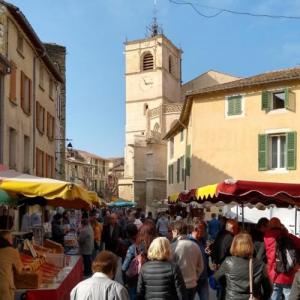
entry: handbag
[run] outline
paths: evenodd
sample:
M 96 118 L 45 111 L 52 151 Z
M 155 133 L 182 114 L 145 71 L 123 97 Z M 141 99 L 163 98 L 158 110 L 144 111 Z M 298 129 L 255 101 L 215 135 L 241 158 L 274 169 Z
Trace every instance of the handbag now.
M 259 298 L 255 297 L 253 294 L 253 260 L 254 259 L 250 258 L 249 263 L 249 277 L 250 291 L 250 295 L 249 300 L 259 300 Z

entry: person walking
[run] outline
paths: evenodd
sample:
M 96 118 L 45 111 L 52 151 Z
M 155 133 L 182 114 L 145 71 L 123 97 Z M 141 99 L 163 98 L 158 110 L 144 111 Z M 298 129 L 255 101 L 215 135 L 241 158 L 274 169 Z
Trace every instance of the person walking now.
M 105 250 L 107 250 L 111 251 L 116 254 L 116 251 L 118 247 L 119 241 L 119 240 L 122 236 L 122 231 L 120 226 L 118 223 L 118 217 L 116 213 L 112 213 L 111 215 L 107 216 L 107 219 L 108 223 L 104 225 L 103 230 L 103 240 L 105 244 Z
M 127 285 L 130 297 L 131 300 L 135 300 L 136 298 L 136 293 L 138 277 L 138 273 L 134 274 L 126 274 L 134 258 L 137 256 L 138 252 L 138 248 L 136 242 L 136 240 L 138 232 L 136 225 L 129 223 L 127 226 L 126 232 L 129 239 L 131 243 L 127 251 L 126 256 L 122 265 L 122 270 L 123 280 L 126 285 Z
M 92 261 L 92 255 L 94 248 L 94 235 L 93 230 L 90 224 L 88 219 L 83 219 L 81 222 L 82 227 L 80 231 L 78 239 L 79 247 L 80 254 L 82 255 L 84 267 L 84 275 L 89 277 L 92 273 L 91 267 Z
M 227 256 L 230 256 L 230 249 L 234 236 L 238 233 L 239 229 L 238 224 L 235 220 L 231 219 L 226 222 L 225 230 L 219 234 L 214 242 L 211 246 L 211 256 L 213 264 L 218 268 L 219 265 L 224 261 Z
M 178 300 L 183 300 L 188 299 L 186 293 L 186 287 L 179 267 L 175 264 L 171 262 L 171 250 L 170 243 L 166 237 L 158 237 L 153 240 L 148 250 L 148 261 L 142 266 L 140 274 L 139 274 L 137 290 L 137 300 L 155 299 L 160 300 L 165 300 L 169 299 Z
M 217 218 L 215 213 L 212 213 L 211 215 L 211 219 L 208 223 L 208 231 L 209 237 L 211 240 L 215 240 L 220 230 L 220 223 L 218 219 Z
M 169 220 L 165 212 L 163 212 L 157 221 L 156 226 L 156 228 L 160 236 L 168 237 L 167 236 L 168 234 Z
M 118 261 L 118 257 L 110 251 L 101 251 L 97 256 L 92 265 L 93 275 L 89 278 L 81 282 L 74 287 L 71 292 L 70 296 L 70 300 L 107 300 L 111 299 L 118 300 L 129 300 L 129 296 L 125 287 L 124 287 L 119 283 L 113 280 L 116 274 Z
M 276 269 L 276 265 L 278 261 L 278 258 L 276 254 L 277 245 L 283 238 L 285 245 L 289 240 L 289 244 L 292 243 L 295 251 L 299 253 L 300 249 L 300 239 L 293 235 L 288 233 L 288 232 L 281 223 L 279 219 L 274 217 L 269 220 L 269 229 L 265 232 L 264 239 L 265 246 L 267 259 L 267 266 L 268 274 L 270 279 L 273 284 L 273 291 L 271 299 L 274 300 L 280 300 L 283 296 L 288 299 L 291 291 L 291 287 L 294 279 L 295 274 L 297 271 L 297 266 L 293 267 L 292 269 L 287 272 L 279 272 Z
M 172 229 L 173 240 L 171 244 L 172 254 L 174 263 L 178 264 L 183 276 L 187 290 L 187 296 L 189 300 L 193 300 L 195 296 L 197 287 L 198 280 L 200 276 L 204 269 L 204 264 L 201 252 L 198 246 L 192 241 L 187 239 L 187 226 L 181 221 L 176 221 L 171 225 Z
M 225 300 L 249 300 L 250 295 L 250 280 L 251 280 L 249 271 L 250 267 L 253 269 L 253 294 L 251 295 L 259 299 L 269 299 L 272 293 L 272 286 L 269 281 L 265 264 L 253 257 L 254 247 L 251 236 L 246 233 L 241 233 L 234 237 L 230 250 L 231 256 L 226 258 L 214 275 L 215 279 L 221 282 L 220 279 L 225 278 L 226 289 L 225 290 Z
M 205 251 L 205 246 L 203 242 L 203 239 L 205 235 L 206 229 L 206 225 L 203 221 L 199 221 L 197 220 L 192 223 L 191 228 L 191 232 L 188 237 L 188 239 L 196 243 L 201 251 L 202 257 L 204 264 L 204 268 L 198 280 L 197 287 L 197 293 L 200 300 L 208 300 L 209 298 L 209 287 L 208 283 L 209 267 L 209 258 Z
M 97 221 L 97 218 L 95 213 L 93 213 L 90 218 L 90 222 L 93 229 L 94 237 L 94 245 L 93 258 L 95 258 L 100 250 L 101 250 L 101 241 L 102 237 L 103 225 Z

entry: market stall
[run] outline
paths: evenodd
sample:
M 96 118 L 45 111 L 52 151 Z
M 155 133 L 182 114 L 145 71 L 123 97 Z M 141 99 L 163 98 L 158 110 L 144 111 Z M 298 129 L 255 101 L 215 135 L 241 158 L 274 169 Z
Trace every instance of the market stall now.
M 17 289 L 17 296 L 20 297 L 25 294 L 25 299 L 29 300 L 38 299 L 69 299 L 70 291 L 83 277 L 81 256 L 71 256 L 64 254 L 65 250 L 61 245 L 49 240 L 44 240 L 44 238 L 24 241 L 24 236 L 17 232 L 13 234 L 24 244 L 19 247 L 21 258 L 28 271 L 14 279 Z M 0 171 L 0 189 L 11 198 L 15 199 L 18 206 L 31 205 L 39 204 L 44 212 L 45 205 L 77 210 L 84 209 L 88 210 L 95 206 L 101 206 L 101 201 L 97 194 L 86 190 L 78 185 L 68 182 L 22 174 L 12 170 Z M 76 232 L 73 236 L 67 235 L 68 246 L 72 246 L 77 239 Z M 38 225 L 34 229 L 39 229 Z
M 300 184 L 283 183 L 267 182 L 249 181 L 228 179 L 218 183 L 197 188 L 181 192 L 170 196 L 169 199 L 169 204 L 175 204 L 180 202 L 185 203 L 190 203 L 195 201 L 205 207 L 209 207 L 213 205 L 219 206 L 223 206 L 226 204 L 240 205 L 242 209 L 242 220 L 244 220 L 244 206 L 255 207 L 262 207 L 267 208 L 273 206 L 280 208 L 287 208 L 300 206 Z
M 130 201 L 122 199 L 118 199 L 116 200 L 111 202 L 106 205 L 110 208 L 116 208 L 135 207 L 136 205 L 137 204 L 133 201 Z

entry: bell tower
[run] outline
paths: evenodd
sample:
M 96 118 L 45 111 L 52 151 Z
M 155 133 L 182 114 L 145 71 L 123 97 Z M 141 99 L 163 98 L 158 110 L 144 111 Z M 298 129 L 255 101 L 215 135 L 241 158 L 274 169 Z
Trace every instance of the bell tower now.
M 127 41 L 125 44 L 125 69 L 126 103 L 125 148 L 125 170 L 124 179 L 119 182 L 119 191 L 120 197 L 138 202 L 140 206 L 145 208 L 146 204 L 146 200 L 151 201 L 151 197 L 160 198 L 166 198 L 167 147 L 161 139 L 168 129 L 168 123 L 164 107 L 181 101 L 181 55 L 182 51 L 163 35 L 161 28 L 157 24 L 156 17 L 154 20 L 149 29 L 148 37 L 139 40 Z M 149 180 L 155 180 L 158 192 L 150 197 L 146 195 L 150 187 L 147 187 Z M 154 168 L 153 164 L 149 162 L 149 153 L 157 159 L 158 166 Z M 153 148 L 153 144 L 157 144 L 160 146 Z

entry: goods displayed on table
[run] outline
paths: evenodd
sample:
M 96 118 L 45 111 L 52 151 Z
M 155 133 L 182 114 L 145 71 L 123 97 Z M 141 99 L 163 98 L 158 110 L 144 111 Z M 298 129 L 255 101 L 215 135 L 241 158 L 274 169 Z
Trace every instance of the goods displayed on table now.
M 37 245 L 32 243 L 27 239 L 24 244 L 24 249 L 25 253 L 20 254 L 22 262 L 26 271 L 20 274 L 15 274 L 15 284 L 17 289 L 35 289 L 45 285 L 53 283 L 61 270 L 64 268 L 66 261 L 67 263 L 64 253 L 60 253 L 61 249 L 60 250 L 61 245 L 50 241 L 46 244 L 52 246 L 50 247 Z

